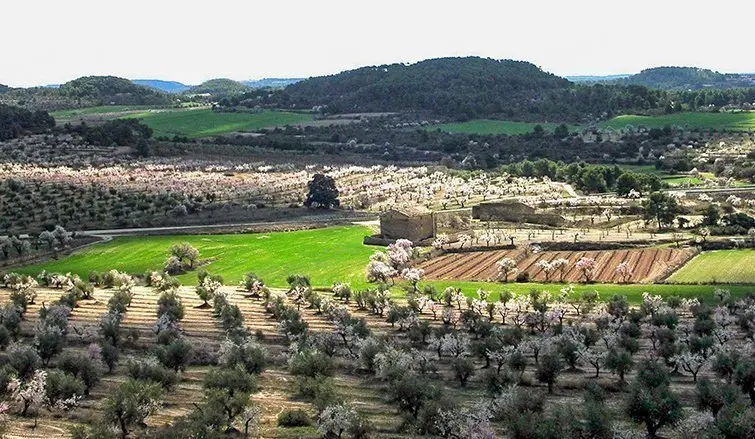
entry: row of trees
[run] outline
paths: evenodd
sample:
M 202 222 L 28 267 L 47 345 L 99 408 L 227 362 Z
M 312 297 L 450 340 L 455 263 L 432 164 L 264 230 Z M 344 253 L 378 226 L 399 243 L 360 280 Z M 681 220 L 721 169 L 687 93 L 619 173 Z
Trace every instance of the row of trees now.
M 631 437 L 615 420 L 622 414 L 642 425 L 649 437 L 656 437 L 662 429 L 677 426 L 683 431 L 715 437 L 747 437 L 755 423 L 754 395 L 751 389 L 755 378 L 752 357 L 739 352 L 751 344 L 755 326 L 752 298 L 736 301 L 725 291 L 716 291 L 719 303 L 715 308 L 695 300 L 644 295 L 640 309 L 632 309 L 624 296 L 614 296 L 603 304 L 587 297 L 574 299 L 573 306 L 535 290 L 526 296 L 501 295 L 500 302 L 491 302 L 489 292 L 479 291 L 478 298 L 468 298 L 450 286 L 435 303 L 436 292 L 419 293 L 417 285 L 409 281 L 407 306 L 395 302 L 383 294 L 384 288 L 353 292 L 341 283 L 332 288 L 337 297 L 345 301 L 354 300 L 357 308 L 384 317 L 404 337 L 352 339 L 344 339 L 342 348 L 329 347 L 327 353 L 353 358 L 385 384 L 388 397 L 398 405 L 406 427 L 417 433 L 453 437 L 461 431 L 487 432 L 487 437 L 495 436 L 491 426 L 499 422 L 512 437 L 539 437 L 550 434 L 562 437 Z M 598 379 L 605 368 L 618 375 L 618 382 L 587 385 L 582 409 L 566 409 L 561 405 L 547 408 L 542 395 L 527 389 L 533 379 L 547 385 L 549 394 L 556 391 L 560 377 L 584 373 L 580 367 L 590 368 Z M 477 376 L 495 399 L 468 410 L 452 410 L 453 402 L 434 381 L 440 368 L 446 366 L 463 388 Z M 324 315 L 342 330 L 340 320 L 349 313 L 307 289 L 304 295 L 297 293 L 298 285 L 289 292 L 289 298 Z M 674 389 L 672 376 L 684 373 L 696 383 L 697 410 L 684 419 L 680 395 Z M 620 410 L 607 408 L 606 390 L 620 393 Z M 301 332 L 288 330 L 302 326 L 290 324 L 290 319 L 278 317 L 288 337 L 294 340 Z M 423 313 L 429 313 L 443 325 L 434 329 Z M 648 352 L 640 347 L 645 341 L 653 346 Z M 512 310 L 498 317 L 497 310 Z M 358 355 L 353 350 L 352 345 L 361 346 Z M 625 380 L 635 370 L 634 379 Z M 474 362 L 483 361 L 481 370 Z
M 646 294 L 639 308 L 631 308 L 625 297 L 615 296 L 602 303 L 594 297 L 566 290 L 557 298 L 536 290 L 520 297 L 504 293 L 496 300 L 487 290 L 468 297 L 452 286 L 439 294 L 431 288 L 421 288 L 411 268 L 405 271 L 407 302 L 392 300 L 385 286 L 356 292 L 343 283 L 333 286 L 333 296 L 314 291 L 307 275 L 290 275 L 288 292 L 267 289 L 258 277 L 248 272 L 241 284 L 246 300 L 259 300 L 277 324 L 277 331 L 289 344 L 287 366 L 299 397 L 311 402 L 318 411 L 318 431 L 325 437 L 366 437 L 372 428 L 366 418 L 334 391 L 333 377 L 339 369 L 359 368 L 373 375 L 402 415 L 404 431 L 448 438 L 496 436 L 496 428 L 513 437 L 629 437 L 617 420 L 623 417 L 637 421 L 651 438 L 674 426 L 693 435 L 730 438 L 748 437 L 755 420 L 755 361 L 749 353 L 755 326 L 753 298 L 735 299 L 725 290 L 716 291 L 716 303 L 712 306 L 695 299 L 663 298 Z M 144 355 L 125 359 L 124 369 L 128 379 L 105 398 L 102 423 L 90 429 L 76 429 L 74 438 L 130 436 L 159 405 L 189 364 L 212 364 L 203 382 L 204 393 L 195 410 L 166 427 L 149 429 L 149 437 L 218 437 L 238 428 L 246 435 L 257 427 L 261 411 L 250 397 L 258 388 L 255 378 L 271 360 L 245 326 L 242 311 L 220 286 L 221 278 L 201 272 L 197 295 L 212 306 L 212 314 L 227 336 L 216 355 L 208 356 L 184 335 L 180 325 L 185 313 L 176 279 L 164 273 L 150 273 L 147 284 L 159 294 L 154 331 L 157 343 Z M 100 342 L 89 347 L 86 355 L 69 359 L 64 349 L 67 320 L 77 301 L 91 296 L 92 287 L 74 276 L 41 273 L 39 283 L 65 292 L 58 302 L 42 309 L 33 347 L 13 344 L 8 375 L 19 380 L 10 389 L 22 389 L 15 398 L 19 413 L 30 414 L 44 405 L 60 411 L 75 406 L 106 369 L 112 371 L 124 346 L 133 342 L 135 335 L 122 336 L 121 324 L 131 302 L 133 278 L 120 272 L 92 273 L 92 282 L 113 289 L 107 312 L 98 323 Z M 12 274 L 2 279 L 11 290 L 12 303 L 2 310 L 2 325 L 10 334 L 34 295 L 34 278 Z M 583 377 L 584 403 L 579 409 L 550 404 L 535 383 L 542 383 L 550 394 L 558 392 L 563 379 L 573 389 L 575 377 Z M 438 381 L 449 376 L 462 388 L 481 385 L 491 395 L 463 409 Z M 351 303 L 357 310 L 384 318 L 394 329 L 385 336 L 372 335 L 365 319 L 351 314 Z M 695 383 L 696 410 L 686 409 L 674 386 L 682 373 Z M 332 330 L 318 332 L 311 330 L 302 309 L 322 315 L 332 326 Z M 410 247 L 400 243 L 385 254 L 386 264 L 412 259 Z M 278 422 L 294 425 L 309 419 L 288 411 Z M 613 371 L 617 379 L 601 379 L 603 369 Z M 57 358 L 57 368 L 50 372 L 45 366 Z M 619 398 L 621 405 L 606 404 Z

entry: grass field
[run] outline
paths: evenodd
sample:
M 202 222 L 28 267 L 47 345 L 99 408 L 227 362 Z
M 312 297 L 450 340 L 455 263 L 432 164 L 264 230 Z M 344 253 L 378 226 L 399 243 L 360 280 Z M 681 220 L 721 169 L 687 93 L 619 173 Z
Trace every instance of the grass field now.
M 531 133 L 536 125 L 540 125 L 547 131 L 552 132 L 560 124 L 554 123 L 534 123 L 494 120 L 473 120 L 465 122 L 443 124 L 433 126 L 427 129 L 434 130 L 439 129 L 442 131 L 450 133 L 461 133 L 481 135 L 498 135 L 502 134 L 513 135 L 518 135 Z M 570 126 L 570 131 L 575 131 L 578 127 Z
M 685 184 L 692 185 L 692 186 L 704 184 L 706 179 L 709 180 L 715 180 L 716 176 L 712 173 L 701 172 L 699 177 L 694 177 L 684 174 L 671 174 L 664 170 L 656 169 L 655 165 L 634 165 L 620 164 L 619 168 L 630 170 L 634 172 L 646 174 L 655 175 L 671 186 L 677 186 Z M 734 185 L 739 186 L 747 183 L 740 181 L 734 182 Z
M 755 283 L 755 250 L 747 249 L 745 250 L 724 250 L 704 252 L 694 258 L 669 278 L 669 282 L 692 283 Z
M 371 228 L 360 226 L 347 226 L 313 230 L 258 234 L 122 237 L 105 244 L 99 244 L 66 258 L 38 265 L 25 267 L 18 271 L 36 275 L 42 270 L 65 273 L 72 272 L 85 278 L 90 271 L 103 271 L 115 268 L 129 273 L 142 274 L 150 270 L 161 271 L 171 245 L 181 242 L 189 242 L 199 250 L 201 259 L 210 261 L 204 268 L 214 274 L 222 275 L 226 284 L 233 285 L 238 283 L 246 272 L 255 272 L 269 285 L 279 287 L 286 286 L 286 277 L 291 274 L 310 274 L 313 285 L 329 286 L 338 281 L 348 282 L 354 285 L 365 285 L 364 270 L 370 256 L 376 249 L 362 244 L 363 237 L 372 233 Z M 183 284 L 196 284 L 196 273 L 192 272 L 179 276 Z
M 136 111 L 147 110 L 155 107 L 151 106 L 129 105 L 109 105 L 107 106 L 100 106 L 69 110 L 58 111 L 50 113 L 55 119 L 70 119 L 78 116 L 93 115 L 115 113 L 119 113 L 129 111 Z
M 687 112 L 666 115 L 652 116 L 628 115 L 618 116 L 608 121 L 602 123 L 601 127 L 605 128 L 622 129 L 629 125 L 636 127 L 642 126 L 648 128 L 661 128 L 667 125 L 674 126 L 685 126 L 690 128 L 747 131 L 755 129 L 755 112 L 727 113 L 697 113 Z
M 312 120 L 312 115 L 306 114 L 271 111 L 265 111 L 258 113 L 234 113 L 216 112 L 209 109 L 201 109 L 197 110 L 152 111 L 130 114 L 126 117 L 140 119 L 154 130 L 154 136 L 169 136 L 180 135 L 194 138 L 211 136 L 240 131 L 251 131 L 266 128 L 289 125 Z
M 35 275 L 42 270 L 65 273 L 74 272 L 85 278 L 90 271 L 103 271 L 115 268 L 131 273 L 140 274 L 150 270 L 161 270 L 169 248 L 173 243 L 188 242 L 200 249 L 201 258 L 210 262 L 203 267 L 212 273 L 221 274 L 229 285 L 238 284 L 245 272 L 254 271 L 269 285 L 276 287 L 286 287 L 286 276 L 297 273 L 310 275 L 314 286 L 329 286 L 338 281 L 348 282 L 355 288 L 367 288 L 364 272 L 369 256 L 378 248 L 362 245 L 362 238 L 371 232 L 370 228 L 359 226 L 343 226 L 332 228 L 304 231 L 257 234 L 132 237 L 117 238 L 109 243 L 94 246 L 64 259 L 26 267 L 17 271 Z M 597 290 L 604 299 L 616 294 L 626 295 L 632 303 L 640 303 L 643 291 L 668 296 L 696 297 L 701 296 L 712 298 L 713 286 L 703 285 L 648 284 L 640 285 L 598 284 L 582 285 L 575 284 L 576 291 Z M 531 289 L 546 290 L 556 295 L 564 285 L 553 283 L 501 283 L 466 281 L 423 281 L 421 285 L 432 284 L 440 291 L 449 286 L 460 287 L 465 294 L 473 295 L 479 287 L 491 291 L 495 299 L 505 288 L 516 294 L 527 294 Z M 723 263 L 732 266 L 707 269 L 709 273 L 717 273 L 718 282 L 755 282 L 755 250 L 739 254 L 749 254 L 749 259 Z M 744 285 L 725 286 L 738 296 L 755 291 L 755 287 Z M 749 276 L 727 279 L 725 272 L 738 265 Z M 186 285 L 196 284 L 196 273 L 192 272 L 178 277 Z M 682 282 L 694 282 L 689 280 L 672 280 Z M 676 274 L 686 271 L 686 267 Z

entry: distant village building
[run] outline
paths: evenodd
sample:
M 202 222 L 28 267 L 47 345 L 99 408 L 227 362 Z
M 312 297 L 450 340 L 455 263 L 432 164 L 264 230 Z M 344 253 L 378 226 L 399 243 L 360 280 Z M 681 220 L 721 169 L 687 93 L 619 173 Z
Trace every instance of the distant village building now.
M 429 210 L 416 208 L 412 209 L 395 209 L 387 211 L 380 216 L 380 223 L 381 237 L 388 240 L 403 239 L 407 239 L 416 243 L 433 238 L 436 233 L 436 227 L 433 212 Z
M 472 218 L 484 221 L 503 221 L 517 223 L 541 224 L 556 227 L 564 225 L 567 221 L 561 215 L 552 212 L 539 210 L 520 201 L 515 199 L 509 199 L 492 202 L 482 203 L 472 207 Z

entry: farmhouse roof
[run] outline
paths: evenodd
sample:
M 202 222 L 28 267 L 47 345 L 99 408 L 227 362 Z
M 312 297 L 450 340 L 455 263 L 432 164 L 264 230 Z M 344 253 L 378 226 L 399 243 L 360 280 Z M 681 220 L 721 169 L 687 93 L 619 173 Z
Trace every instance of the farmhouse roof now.
M 426 215 L 432 213 L 432 211 L 423 207 L 413 206 L 415 207 L 408 207 L 394 208 L 387 211 L 382 215 L 393 213 L 397 213 L 407 217 L 412 217 Z

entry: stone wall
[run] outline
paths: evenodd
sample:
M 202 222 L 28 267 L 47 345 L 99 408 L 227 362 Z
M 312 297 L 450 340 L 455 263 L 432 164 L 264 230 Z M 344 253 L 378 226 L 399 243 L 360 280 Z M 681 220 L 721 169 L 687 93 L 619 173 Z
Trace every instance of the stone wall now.
M 410 215 L 397 211 L 389 211 L 380 216 L 380 228 L 382 238 L 391 240 L 400 239 L 407 239 L 413 242 L 420 242 L 435 236 L 435 221 L 432 212 Z
M 501 203 L 484 203 L 473 207 L 472 217 L 484 221 L 504 221 L 518 223 L 542 224 L 555 227 L 564 225 L 566 221 L 561 215 L 554 213 L 545 211 L 541 212 L 532 207 L 520 202 L 503 202 Z

